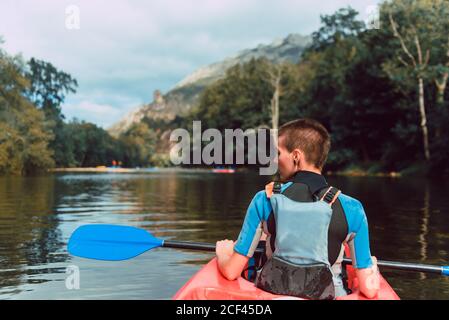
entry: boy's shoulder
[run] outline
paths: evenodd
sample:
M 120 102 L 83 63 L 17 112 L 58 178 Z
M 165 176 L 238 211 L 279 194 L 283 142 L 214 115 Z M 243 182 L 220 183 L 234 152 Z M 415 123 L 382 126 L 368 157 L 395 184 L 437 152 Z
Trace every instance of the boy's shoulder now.
M 341 192 L 339 195 L 338 199 L 342 202 L 349 203 L 353 205 L 355 205 L 363 207 L 362 202 L 357 199 Z
M 272 183 L 268 183 L 265 187 L 265 189 L 258 192 L 256 194 L 254 197 L 256 200 L 259 199 L 268 200 L 271 196 L 273 194 L 274 182 L 270 182 Z M 294 183 L 292 182 L 286 182 L 288 183 L 283 183 L 281 186 L 281 193 L 282 193 L 289 187 Z
M 357 199 L 345 194 L 341 193 L 338 197 L 338 199 L 346 215 L 353 215 L 361 217 L 365 217 L 365 212 L 362 203 Z

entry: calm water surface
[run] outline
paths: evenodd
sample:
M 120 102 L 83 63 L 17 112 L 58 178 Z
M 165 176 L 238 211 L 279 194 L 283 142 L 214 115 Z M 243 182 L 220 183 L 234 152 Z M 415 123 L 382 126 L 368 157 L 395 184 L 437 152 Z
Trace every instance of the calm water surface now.
M 226 238 L 237 238 L 246 209 L 253 195 L 263 188 L 266 178 L 251 174 L 221 175 L 217 173 L 178 173 L 126 174 L 69 174 L 38 177 L 14 178 L 0 177 L 0 299 L 170 299 L 181 286 L 210 258 L 212 254 L 168 249 L 156 249 L 131 260 L 120 262 L 105 262 L 71 257 L 66 250 L 66 245 L 71 233 L 79 226 L 91 223 L 106 223 L 130 225 L 144 228 L 164 239 L 210 242 Z M 327 181 L 363 202 L 369 219 L 372 251 L 379 259 L 449 265 L 449 183 L 444 180 L 330 177 Z M 384 268 L 383 274 L 403 299 L 449 299 L 449 279 L 439 276 L 402 272 L 390 272 Z M 80 290 L 66 290 L 66 268 L 72 265 L 80 267 Z

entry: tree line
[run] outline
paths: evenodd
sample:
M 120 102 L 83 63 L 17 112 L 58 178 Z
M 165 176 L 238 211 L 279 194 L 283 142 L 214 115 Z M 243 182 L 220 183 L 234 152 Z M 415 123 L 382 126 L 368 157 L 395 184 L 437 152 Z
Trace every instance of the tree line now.
M 359 19 L 358 13 L 350 8 L 344 8 L 331 15 L 321 16 L 321 26 L 312 36 L 312 43 L 305 51 L 299 63 L 275 65 L 264 59 L 253 60 L 245 64 L 235 66 L 227 71 L 226 77 L 207 88 L 198 106 L 192 111 L 191 118 L 203 120 L 203 125 L 220 129 L 233 128 L 277 127 L 277 121 L 282 123 L 301 117 L 310 117 L 323 123 L 331 131 L 332 147 L 327 166 L 328 171 L 354 167 L 367 171 L 440 172 L 448 170 L 449 152 L 449 109 L 447 85 L 449 74 L 449 2 L 442 0 L 395 0 L 381 3 L 377 29 L 368 28 L 365 22 Z M 276 101 L 278 106 L 276 119 Z
M 333 14 L 322 16 L 320 28 L 312 34 L 312 43 L 305 51 L 297 64 L 289 63 L 274 64 L 265 59 L 255 59 L 228 69 L 224 78 L 208 86 L 202 93 L 198 104 L 186 115 L 178 115 L 174 121 L 166 122 L 145 118 L 117 137 L 91 123 L 75 120 L 67 121 L 60 110 L 66 95 L 76 93 L 77 80 L 47 62 L 34 59 L 26 62 L 19 56 L 12 56 L 0 49 L 0 174 L 17 173 L 29 173 L 55 166 L 62 167 L 109 165 L 120 163 L 130 167 L 167 164 L 167 158 L 158 154 L 162 133 L 177 127 L 190 128 L 193 120 L 201 120 L 203 129 L 214 128 L 221 130 L 228 128 L 254 129 L 259 128 L 276 128 L 281 124 L 300 117 L 310 117 L 323 123 L 332 134 L 332 147 L 326 170 L 358 168 L 368 171 L 448 172 L 449 150 L 449 108 L 447 84 L 449 79 L 449 2 L 445 0 L 392 0 L 380 4 L 378 28 L 369 28 L 350 7 L 341 9 Z
M 0 48 L 0 174 L 30 174 L 53 167 L 87 167 L 103 165 L 144 166 L 151 164 L 156 138 L 154 132 L 144 123 L 134 125 L 118 137 L 113 137 L 105 130 L 91 123 L 74 119 L 67 122 L 60 108 L 67 94 L 75 93 L 78 83 L 71 75 L 59 70 L 50 63 L 32 58 L 25 62 L 21 56 L 12 56 Z

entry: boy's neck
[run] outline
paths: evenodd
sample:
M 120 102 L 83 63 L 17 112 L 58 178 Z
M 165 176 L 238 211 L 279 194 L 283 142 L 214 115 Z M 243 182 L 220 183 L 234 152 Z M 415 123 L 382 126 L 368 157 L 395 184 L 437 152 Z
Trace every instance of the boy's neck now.
M 321 175 L 322 173 L 323 172 L 319 169 L 315 167 L 311 166 L 305 166 L 307 167 L 299 168 L 301 169 L 297 172 L 303 171 L 307 171 L 315 173 Z

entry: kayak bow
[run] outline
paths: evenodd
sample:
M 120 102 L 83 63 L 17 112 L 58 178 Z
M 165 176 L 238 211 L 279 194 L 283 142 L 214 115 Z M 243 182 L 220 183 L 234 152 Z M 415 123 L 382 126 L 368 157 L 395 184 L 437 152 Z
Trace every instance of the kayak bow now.
M 218 269 L 216 258 L 214 258 L 199 271 L 181 288 L 178 291 L 173 298 L 175 300 L 282 300 L 287 299 L 304 300 L 299 298 L 287 296 L 275 295 L 257 288 L 255 284 L 240 277 L 236 280 L 230 281 L 223 277 Z M 357 281 L 354 270 L 351 266 L 347 266 L 348 280 L 349 286 L 353 292 L 346 296 L 338 297 L 337 300 L 369 300 L 359 292 Z M 380 289 L 378 295 L 374 300 L 399 300 L 400 298 L 386 280 L 381 275 Z

